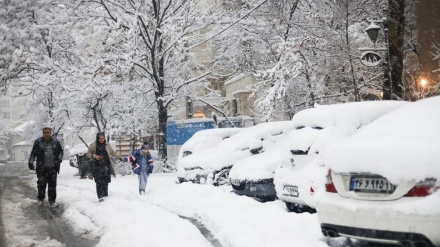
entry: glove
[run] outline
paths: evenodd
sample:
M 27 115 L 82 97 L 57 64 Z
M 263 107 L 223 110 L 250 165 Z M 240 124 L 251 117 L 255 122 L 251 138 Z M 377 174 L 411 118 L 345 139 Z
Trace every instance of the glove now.
M 29 161 L 28 166 L 30 170 L 35 170 L 33 163 L 30 163 Z

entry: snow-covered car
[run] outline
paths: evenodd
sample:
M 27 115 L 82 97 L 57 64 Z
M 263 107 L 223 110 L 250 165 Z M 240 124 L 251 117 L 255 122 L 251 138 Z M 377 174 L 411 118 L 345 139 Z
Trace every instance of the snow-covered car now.
M 86 155 L 88 151 L 88 147 L 84 144 L 83 143 L 76 145 L 72 148 L 69 151 L 70 156 L 69 158 L 69 162 L 70 166 L 78 168 L 78 170 L 80 178 L 86 178 L 86 177 L 89 173 L 89 164 L 90 160 Z
M 327 169 L 317 158 L 318 154 L 323 151 L 331 144 L 337 142 L 354 134 L 361 128 L 383 115 L 391 111 L 408 104 L 408 102 L 388 101 L 371 101 L 367 102 L 358 102 L 327 105 L 317 105 L 315 108 L 307 109 L 297 113 L 292 119 L 295 131 L 291 132 L 285 143 L 281 156 L 282 158 L 275 172 L 275 186 L 277 197 L 285 203 L 288 211 L 300 213 L 305 212 L 315 213 L 315 195 L 323 190 Z
M 206 182 L 206 177 L 202 176 L 192 176 L 192 173 L 187 171 L 182 165 L 183 159 L 188 156 L 193 154 L 197 154 L 203 152 L 203 150 L 209 149 L 215 146 L 222 141 L 236 134 L 242 130 L 242 128 L 218 128 L 214 129 L 201 130 L 197 132 L 189 139 L 182 146 L 179 151 L 177 167 L 177 178 L 179 183 L 185 182 L 204 183 Z
M 234 193 L 255 198 L 257 200 L 262 202 L 274 200 L 277 198 L 273 181 L 274 179 L 274 173 L 280 157 L 280 150 L 286 138 L 293 127 L 277 135 L 273 136 L 273 143 L 272 147 L 268 147 L 264 152 L 239 160 L 231 169 L 229 175 L 229 180 L 232 186 Z
M 217 128 L 215 129 L 210 129 L 202 130 L 197 132 L 189 139 L 182 146 L 179 151 L 178 160 L 179 161 L 184 157 L 188 156 L 195 152 L 198 152 L 202 150 L 210 148 L 216 145 L 223 140 L 239 132 L 242 128 Z
M 278 122 L 263 123 L 247 128 L 243 128 L 237 133 L 221 141 L 216 145 L 212 147 L 182 158 L 178 161 L 178 174 L 179 180 L 196 182 L 201 183 L 209 183 L 217 185 L 229 184 L 229 171 L 238 161 L 247 157 L 264 152 L 271 149 L 276 145 L 276 141 L 285 133 L 292 129 L 292 123 L 289 121 L 282 121 Z
M 317 203 L 318 218 L 321 225 L 322 232 L 325 236 L 334 237 L 342 236 L 386 243 L 400 244 L 404 246 L 440 246 L 440 120 L 440 96 L 420 100 L 400 108 L 385 115 L 362 129 L 355 135 L 328 147 L 321 155 L 322 160 L 329 169 L 324 193 L 319 196 Z

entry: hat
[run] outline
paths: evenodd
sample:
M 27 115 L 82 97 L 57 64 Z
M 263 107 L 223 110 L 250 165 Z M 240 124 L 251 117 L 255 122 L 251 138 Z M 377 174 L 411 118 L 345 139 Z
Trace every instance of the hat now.
M 141 146 L 141 150 L 148 150 L 149 149 L 148 145 L 144 144 Z
M 51 129 L 53 128 L 47 125 L 43 125 L 43 126 L 42 130 L 47 129 L 53 130 Z

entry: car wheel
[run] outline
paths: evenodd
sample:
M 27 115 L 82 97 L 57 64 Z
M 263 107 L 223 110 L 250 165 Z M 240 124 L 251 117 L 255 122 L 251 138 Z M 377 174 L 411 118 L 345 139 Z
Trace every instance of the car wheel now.
M 87 165 L 84 159 L 80 159 L 78 156 L 78 169 L 80 177 L 81 179 L 86 178 L 87 172 Z
M 287 209 L 289 212 L 302 213 L 307 212 L 311 214 L 312 214 L 316 213 L 316 209 L 306 205 L 297 204 L 293 203 L 285 202 Z
M 308 211 L 310 214 L 314 214 L 317 213 L 316 209 L 311 207 L 307 207 L 309 208 Z
M 228 185 L 230 184 L 229 179 L 229 173 L 230 169 L 224 169 L 214 174 L 213 185 L 216 186 Z
M 278 198 L 271 196 L 255 196 L 254 199 L 258 200 L 257 201 L 265 203 L 264 202 L 274 201 Z
M 286 204 L 285 202 L 288 212 L 295 212 L 295 214 L 298 210 L 298 205 L 293 203 L 286 202 Z

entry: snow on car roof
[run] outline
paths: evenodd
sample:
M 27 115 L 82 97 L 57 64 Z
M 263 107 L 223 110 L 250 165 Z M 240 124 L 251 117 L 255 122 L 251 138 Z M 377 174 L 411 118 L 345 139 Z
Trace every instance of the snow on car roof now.
M 78 144 L 71 148 L 69 151 L 70 156 L 76 155 L 79 154 L 84 154 L 88 152 L 88 149 L 85 144 L 81 143 L 82 144 Z
M 178 165 L 187 168 L 193 167 L 212 168 L 218 169 L 235 164 L 235 162 L 243 158 L 250 156 L 251 154 L 250 150 L 260 148 L 260 147 L 264 150 L 269 150 L 275 145 L 276 141 L 281 135 L 289 132 L 293 127 L 291 121 L 280 121 L 276 122 L 263 123 L 247 128 L 245 128 L 236 134 L 222 141 L 217 145 L 212 148 L 206 149 L 201 152 L 187 156 L 179 160 Z
M 218 144 L 218 148 L 227 150 L 236 149 L 250 148 L 250 149 L 259 147 L 262 142 L 266 143 L 270 146 L 270 142 L 265 142 L 270 139 L 274 136 L 284 133 L 286 133 L 293 129 L 293 124 L 289 121 L 279 121 L 277 122 L 273 122 L 261 123 L 257 125 L 247 128 L 233 136 Z
M 295 128 L 305 127 L 304 126 L 324 128 L 330 126 L 347 126 L 351 128 L 358 128 L 361 126 L 369 123 L 380 116 L 392 110 L 409 103 L 408 102 L 398 101 L 367 101 L 363 102 L 357 102 L 328 105 L 315 105 L 315 108 L 312 108 L 301 111 L 294 115 L 292 119 Z
M 314 152 L 318 151 L 332 143 L 353 134 L 361 127 L 371 122 L 381 116 L 391 111 L 407 104 L 409 102 L 395 101 L 369 101 L 365 102 L 356 102 L 327 105 L 318 105 L 314 108 L 307 109 L 299 112 L 293 117 L 292 121 L 297 129 L 289 135 L 286 146 L 289 150 L 299 150 L 306 151 L 310 148 L 309 152 Z
M 183 156 L 183 152 L 187 151 L 196 152 L 205 149 L 210 148 L 216 145 L 223 140 L 237 133 L 243 129 L 240 128 L 220 128 L 216 129 L 212 129 L 202 130 L 195 133 L 189 140 L 184 143 L 180 149 L 179 154 L 179 160 Z
M 440 178 L 440 154 L 439 150 L 440 144 L 440 97 L 438 96 L 415 102 L 391 112 L 378 119 L 361 130 L 355 135 L 343 141 L 330 146 L 323 154 L 322 158 L 326 165 L 336 172 L 367 172 L 381 175 L 385 177 L 395 184 L 399 184 L 411 180 L 421 180 L 432 177 L 436 178 Z

